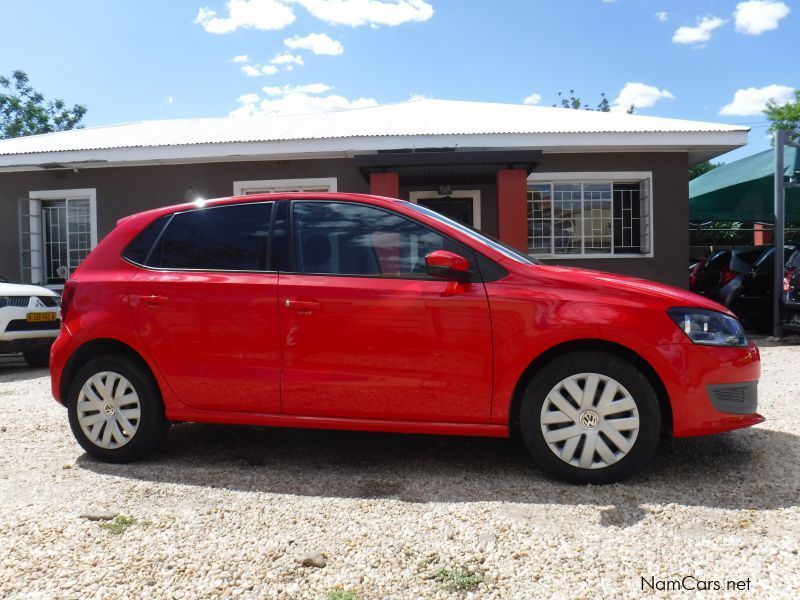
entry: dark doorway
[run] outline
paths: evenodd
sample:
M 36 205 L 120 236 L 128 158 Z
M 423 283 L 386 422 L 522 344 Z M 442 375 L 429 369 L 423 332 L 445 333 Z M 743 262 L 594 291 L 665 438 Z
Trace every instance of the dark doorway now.
M 442 197 L 440 198 L 421 198 L 417 200 L 418 204 L 429 208 L 447 217 L 471 227 L 474 227 L 473 210 L 473 198 Z

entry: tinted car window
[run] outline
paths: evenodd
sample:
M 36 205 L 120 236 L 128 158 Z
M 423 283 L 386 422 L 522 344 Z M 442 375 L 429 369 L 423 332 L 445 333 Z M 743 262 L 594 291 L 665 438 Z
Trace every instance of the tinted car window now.
M 141 231 L 128 246 L 123 253 L 123 257 L 128 260 L 137 264 L 144 265 L 151 250 L 158 237 L 166 224 L 173 215 L 169 214 L 155 220 Z
M 458 253 L 469 260 L 472 272 L 476 272 L 474 258 L 468 249 L 431 229 L 395 213 L 361 204 L 316 201 L 306 202 L 293 202 L 293 233 L 297 270 L 305 273 L 395 277 L 428 277 L 424 257 L 433 250 L 444 249 Z
M 265 269 L 270 214 L 273 203 L 252 203 L 232 206 L 215 207 L 176 214 L 169 223 L 148 260 L 149 267 L 173 269 L 252 271 Z

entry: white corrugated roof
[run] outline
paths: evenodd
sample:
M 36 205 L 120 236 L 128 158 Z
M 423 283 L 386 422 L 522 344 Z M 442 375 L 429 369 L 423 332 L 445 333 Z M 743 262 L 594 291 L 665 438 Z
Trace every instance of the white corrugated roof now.
M 148 121 L 54 133 L 0 141 L 0 171 L 24 171 L 64 166 L 77 168 L 278 159 L 344 157 L 383 150 L 433 148 L 538 149 L 546 152 L 687 152 L 691 163 L 709 159 L 746 144 L 748 131 L 746 127 L 635 115 L 534 106 L 424 99 L 351 110 L 324 113 L 247 118 L 193 119 Z
M 270 116 L 254 118 L 217 118 L 144 121 L 118 125 L 90 128 L 4 140 L 0 141 L 0 155 L 10 155 L 124 148 L 147 148 L 210 144 L 376 137 L 439 136 L 518 134 L 629 133 L 746 132 L 746 127 L 636 115 L 523 105 L 423 99 L 364 108 L 316 114 Z

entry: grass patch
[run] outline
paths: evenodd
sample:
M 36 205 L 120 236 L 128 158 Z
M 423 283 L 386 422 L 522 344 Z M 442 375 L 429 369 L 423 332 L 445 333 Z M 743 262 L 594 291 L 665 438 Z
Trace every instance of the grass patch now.
M 483 575 L 479 573 L 468 573 L 464 568 L 456 569 L 445 569 L 443 568 L 436 571 L 433 576 L 434 580 L 442 584 L 448 591 L 470 591 L 476 589 L 483 580 Z
M 137 521 L 134 517 L 130 517 L 122 515 L 118 515 L 112 520 L 100 523 L 100 527 L 108 531 L 113 534 L 118 535 L 124 533 L 128 528 L 137 523 Z
M 358 600 L 356 593 L 352 591 L 347 591 L 341 588 L 337 588 L 329 592 L 326 597 L 326 600 Z

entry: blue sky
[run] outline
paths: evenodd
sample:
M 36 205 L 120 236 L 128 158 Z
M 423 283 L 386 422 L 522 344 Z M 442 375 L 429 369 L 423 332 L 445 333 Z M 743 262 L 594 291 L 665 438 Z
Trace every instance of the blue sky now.
M 640 114 L 752 125 L 749 146 L 723 158 L 727 161 L 768 148 L 765 118 L 757 111 L 768 97 L 785 98 L 797 84 L 796 68 L 788 61 L 797 45 L 790 35 L 800 30 L 800 5 L 794 0 L 496 0 L 492 2 L 451 0 L 140 0 L 136 2 L 29 0 L 3 0 L 0 6 L 1 21 L 19 25 L 5 28 L 0 40 L 0 73 L 7 75 L 16 68 L 28 72 L 34 86 L 47 96 L 87 104 L 86 126 L 150 119 L 184 118 L 301 111 L 403 101 L 415 96 L 514 103 L 533 102 L 548 106 L 557 101 L 557 92 L 572 89 L 593 105 L 604 91 L 611 100 L 635 100 Z

